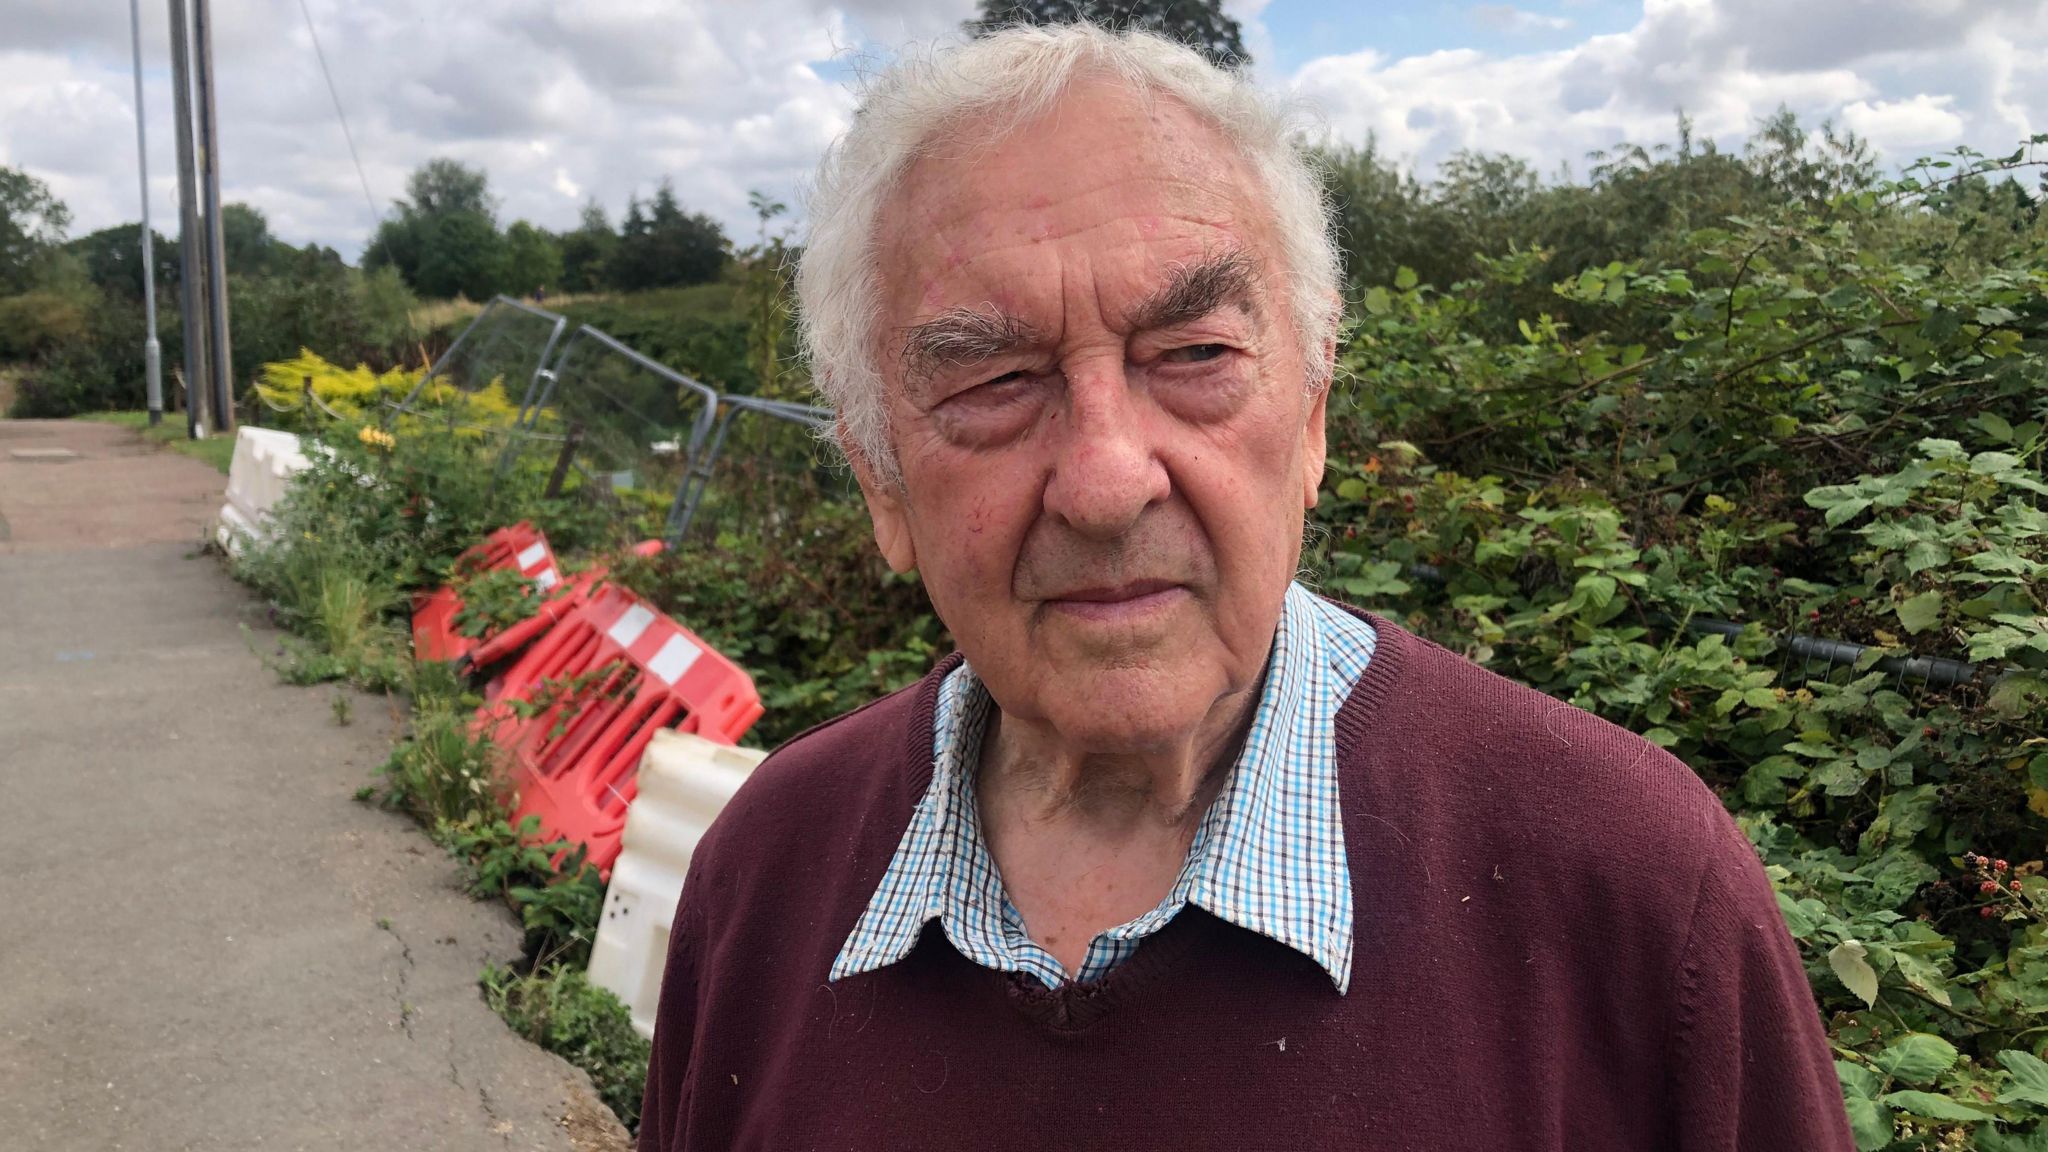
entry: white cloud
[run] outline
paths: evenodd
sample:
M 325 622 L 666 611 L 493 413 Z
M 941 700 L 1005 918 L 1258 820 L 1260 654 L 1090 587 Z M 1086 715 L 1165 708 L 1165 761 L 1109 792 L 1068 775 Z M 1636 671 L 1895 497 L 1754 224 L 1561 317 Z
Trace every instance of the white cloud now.
M 596 196 L 616 219 L 627 199 L 671 178 L 683 203 L 734 226 L 752 226 L 745 194 L 759 186 L 786 198 L 851 115 L 852 95 L 834 73 L 848 49 L 942 35 L 973 10 L 973 0 L 596 0 L 498 0 L 482 9 L 466 0 L 309 0 L 379 210 L 403 194 L 406 175 L 429 157 L 445 155 L 487 168 L 505 220 L 523 217 L 556 228 L 573 225 L 583 196 Z M 374 226 L 295 0 L 215 0 L 223 195 L 264 209 L 278 234 L 295 242 L 318 240 L 353 256 Z M 25 167 L 47 182 L 73 209 L 76 233 L 136 218 L 133 94 L 127 19 L 68 0 L 0 0 L 0 162 Z M 153 222 L 167 228 L 176 218 L 166 13 L 158 3 L 143 6 Z
M 1844 106 L 1841 119 L 1848 128 L 1889 152 L 1912 147 L 1951 143 L 1962 138 L 1966 126 L 1963 117 L 1952 110 L 1956 100 L 1953 95 L 1934 96 L 1922 93 L 1905 100 L 1856 101 Z
M 1988 149 L 2009 146 L 2048 121 L 2048 58 L 2021 46 L 2048 44 L 2048 0 L 1645 0 L 1641 17 L 1627 31 L 1593 36 L 1559 51 L 1506 54 L 1459 50 L 1395 59 L 1370 51 L 1312 59 L 1288 80 L 1293 91 L 1322 108 L 1334 136 L 1356 142 L 1371 134 L 1392 154 L 1425 170 L 1460 148 L 1513 152 L 1552 172 L 1560 165 L 1582 166 L 1585 153 L 1625 140 L 1648 143 L 1671 139 L 1678 109 L 1692 117 L 1697 133 L 1731 146 L 1782 103 L 1811 124 L 1830 118 L 1868 136 L 1893 160 L 1911 159 L 1915 149 L 1969 142 Z
M 1572 27 L 1572 21 L 1565 17 L 1536 13 L 1506 4 L 1481 4 L 1469 10 L 1474 21 L 1487 28 L 1512 34 L 1525 34 L 1548 31 L 1562 31 Z
M 386 205 L 421 161 L 442 154 L 488 168 L 505 217 L 570 227 L 584 196 L 596 196 L 616 218 L 626 198 L 670 177 L 684 203 L 750 236 L 747 190 L 758 187 L 790 203 L 827 142 L 849 122 L 854 63 L 956 29 L 976 0 L 492 0 L 309 0 L 375 196 Z M 1676 109 L 1684 107 L 1701 133 L 1731 144 L 1782 102 L 1813 123 L 1827 117 L 1868 136 L 1896 161 L 1965 141 L 1990 151 L 2048 127 L 2048 0 L 1645 0 L 1632 27 L 1543 52 L 1489 53 L 1465 49 L 1399 57 L 1361 45 L 1311 45 L 1333 51 L 1281 76 L 1269 64 L 1281 56 L 1263 19 L 1272 0 L 1223 0 L 1242 25 L 1261 80 L 1321 105 L 1332 133 L 1356 142 L 1373 132 L 1390 151 L 1426 169 L 1459 147 L 1514 151 L 1549 171 L 1621 140 L 1669 140 Z M 373 226 L 295 0 L 215 0 L 224 194 L 262 207 L 281 236 L 357 252 Z M 136 217 L 128 27 L 116 11 L 71 0 L 0 0 L 0 162 L 29 168 L 70 203 L 77 233 Z M 164 6 L 143 4 L 154 222 L 167 231 L 176 218 Z M 1461 4 L 1447 9 L 1555 38 L 1560 20 L 1513 4 Z

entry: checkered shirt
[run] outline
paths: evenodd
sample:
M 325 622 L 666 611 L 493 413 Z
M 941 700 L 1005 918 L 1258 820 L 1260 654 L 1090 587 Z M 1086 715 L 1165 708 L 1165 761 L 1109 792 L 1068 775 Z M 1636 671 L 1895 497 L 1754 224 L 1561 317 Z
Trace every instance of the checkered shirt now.
M 1243 752 L 1199 827 L 1174 886 L 1156 908 L 1094 937 L 1075 980 L 1096 980 L 1114 968 L 1189 904 L 1299 951 L 1323 967 L 1341 994 L 1348 988 L 1352 958 L 1353 903 L 1339 804 L 1334 719 L 1371 659 L 1377 637 L 1370 625 L 1295 584 L 1288 589 L 1261 694 Z M 1051 988 L 1071 978 L 1048 950 L 1033 941 L 1009 897 L 981 830 L 974 790 L 978 756 L 993 700 L 964 662 L 941 683 L 935 712 L 933 777 L 871 901 L 830 968 L 831 981 L 884 967 L 909 955 L 926 923 L 937 919 L 955 950 L 991 970 L 1027 973 Z

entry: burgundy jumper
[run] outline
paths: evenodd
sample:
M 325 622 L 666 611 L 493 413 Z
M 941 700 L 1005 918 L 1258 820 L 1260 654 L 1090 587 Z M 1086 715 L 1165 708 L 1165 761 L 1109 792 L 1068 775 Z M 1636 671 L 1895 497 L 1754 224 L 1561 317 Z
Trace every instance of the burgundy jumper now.
M 1190 907 L 1105 978 L 1054 990 L 972 964 L 931 926 L 907 960 L 831 984 L 825 975 L 877 886 L 931 777 L 933 700 L 952 659 L 914 686 L 801 736 L 763 763 L 699 846 L 674 923 L 640 1135 L 641 1152 L 726 1149 L 1314 1149 L 1593 1152 L 1846 1152 L 1853 1147 L 1829 1051 L 1801 965 L 1755 853 L 1710 791 L 1678 760 L 1620 728 L 1493 674 L 1375 617 L 1380 645 L 1337 720 L 1344 835 L 1356 909 L 1353 980 L 1345 995 L 1303 954 Z

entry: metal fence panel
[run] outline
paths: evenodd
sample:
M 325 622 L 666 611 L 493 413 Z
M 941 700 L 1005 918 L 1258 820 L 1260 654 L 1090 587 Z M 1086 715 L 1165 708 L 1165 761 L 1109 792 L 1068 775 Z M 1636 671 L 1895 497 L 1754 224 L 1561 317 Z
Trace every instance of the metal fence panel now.
M 479 312 L 421 378 L 397 409 L 419 412 L 423 395 L 431 385 L 451 386 L 460 397 L 473 397 L 498 384 L 506 401 L 522 414 L 531 404 L 568 323 L 565 317 L 505 296 L 497 296 Z M 460 420 L 463 404 L 445 405 L 449 419 Z
M 562 342 L 553 362 L 536 374 L 537 389 L 500 458 L 499 473 L 517 483 L 530 483 L 540 476 L 552 492 L 579 492 L 614 509 L 620 519 L 655 531 L 672 519 L 693 461 L 712 432 L 719 396 L 712 388 L 641 354 L 599 330 L 584 325 Z M 546 467 L 535 468 L 537 454 L 547 456 Z

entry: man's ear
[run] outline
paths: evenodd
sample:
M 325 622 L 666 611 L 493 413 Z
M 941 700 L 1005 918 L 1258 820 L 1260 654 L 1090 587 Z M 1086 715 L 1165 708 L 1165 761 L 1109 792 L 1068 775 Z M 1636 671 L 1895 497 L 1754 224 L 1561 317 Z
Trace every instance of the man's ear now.
M 916 568 L 915 549 L 909 527 L 904 495 L 899 483 L 881 479 L 863 451 L 849 436 L 843 425 L 836 432 L 839 442 L 852 467 L 865 501 L 877 545 L 886 562 L 897 574 L 907 574 Z
M 1302 436 L 1302 474 L 1304 509 L 1312 509 L 1317 505 L 1327 454 L 1326 427 L 1326 411 L 1330 385 L 1324 384 L 1309 398 Z
M 1318 504 L 1320 485 L 1327 458 L 1326 419 L 1328 397 L 1334 385 L 1337 350 L 1337 335 L 1333 329 L 1320 347 L 1324 382 L 1310 398 L 1304 424 L 1302 461 L 1304 510 L 1314 508 Z M 1339 296 L 1335 301 L 1341 310 L 1342 301 Z

